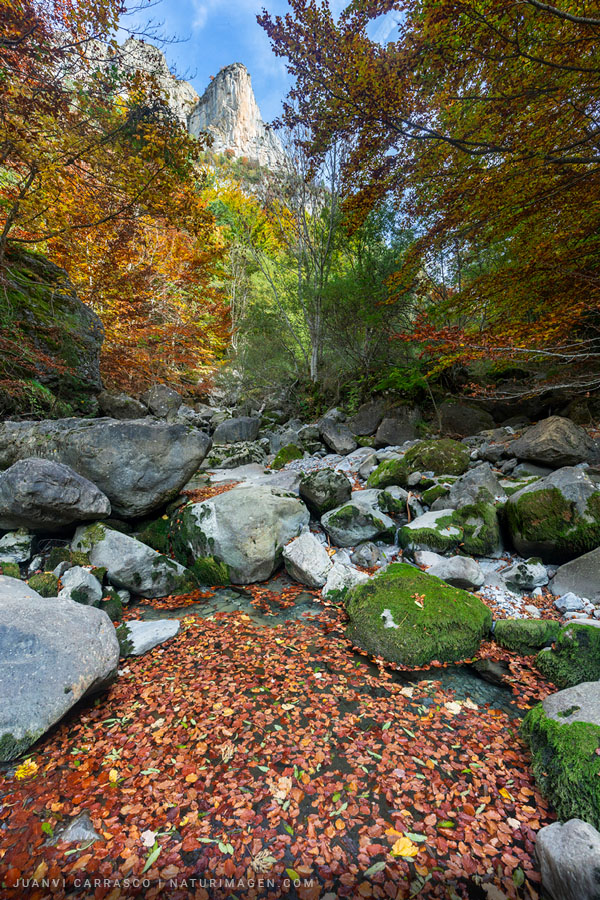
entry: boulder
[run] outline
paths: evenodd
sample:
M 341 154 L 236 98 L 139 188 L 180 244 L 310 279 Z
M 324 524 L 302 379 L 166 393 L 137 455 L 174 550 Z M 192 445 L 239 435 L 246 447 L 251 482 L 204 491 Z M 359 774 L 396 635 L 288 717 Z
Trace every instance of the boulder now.
M 6 563 L 24 563 L 30 561 L 32 554 L 33 537 L 29 534 L 27 530 L 21 530 L 5 534 L 0 540 L 0 561 Z
M 561 820 L 580 818 L 588 822 L 596 828 L 600 827 L 600 757 L 596 752 L 600 744 L 600 682 L 594 680 L 571 687 L 550 695 L 526 714 L 521 727 L 521 734 L 529 745 L 532 757 L 531 766 L 541 791 L 551 802 Z
M 380 398 L 378 399 L 370 400 L 363 404 L 358 410 L 356 414 L 347 421 L 347 425 L 352 433 L 357 436 L 364 436 L 373 435 L 377 430 L 383 418 L 386 407 L 386 401 Z
M 355 565 L 370 568 L 376 566 L 379 562 L 381 558 L 379 549 L 375 543 L 367 541 L 357 547 L 351 556 L 351 560 Z
M 340 506 L 351 498 L 352 486 L 348 478 L 342 473 L 329 468 L 324 468 L 303 476 L 300 483 L 300 496 L 314 515 L 318 517 Z
M 190 564 L 198 557 L 214 556 L 217 560 L 227 565 L 232 582 L 242 584 L 266 580 L 281 563 L 283 548 L 291 539 L 298 536 L 309 523 L 310 515 L 304 504 L 294 494 L 274 488 L 245 484 L 201 503 L 191 503 L 175 514 L 172 525 L 173 546 L 179 559 Z
M 260 425 L 260 418 L 245 416 L 243 417 L 227 419 L 218 425 L 213 435 L 213 444 L 217 445 L 224 444 L 230 444 L 240 442 L 254 442 L 258 436 Z
M 421 414 L 419 408 L 406 406 L 399 406 L 389 412 L 378 427 L 375 436 L 375 447 L 399 446 L 417 437 L 417 425 L 421 420 Z
M 542 886 L 552 900 L 596 900 L 600 895 L 600 835 L 592 825 L 575 817 L 564 823 L 555 822 L 540 829 L 536 837 L 535 853 L 539 863 L 542 880 Z
M 72 419 L 52 421 L 30 422 L 5 422 L 0 424 L 0 469 L 5 469 L 19 460 L 36 457 L 63 463 L 94 484 L 109 498 L 114 515 L 130 518 L 145 516 L 169 502 L 198 469 L 210 445 L 210 439 L 202 432 L 184 425 L 172 425 L 146 420 L 122 422 L 110 419 Z
M 172 638 L 179 632 L 181 623 L 178 619 L 158 619 L 154 620 L 131 620 L 120 625 L 117 632 L 121 657 L 139 656 L 144 654 L 154 647 Z
M 346 606 L 350 622 L 346 634 L 353 643 L 372 654 L 394 662 L 413 667 L 425 666 L 433 661 L 454 662 L 474 656 L 482 639 L 491 627 L 491 613 L 485 604 L 474 595 L 450 586 L 439 579 L 404 563 L 390 565 L 385 573 L 369 579 L 368 583 L 351 589 L 346 599 Z
M 335 453 L 344 456 L 357 449 L 358 445 L 353 434 L 344 423 L 336 422 L 329 418 L 324 418 L 320 424 L 320 434 L 327 447 Z
M 102 586 L 98 580 L 91 572 L 84 568 L 79 566 L 73 566 L 64 573 L 61 579 L 62 587 L 58 595 L 59 600 L 68 600 L 89 606 L 93 606 L 97 607 L 100 603 L 103 595 Z
M 498 558 L 502 555 L 503 549 L 499 518 L 496 507 L 492 503 L 480 502 L 459 507 L 453 515 L 453 523 L 462 528 L 463 534 L 461 549 L 464 553 L 476 556 Z
M 68 601 L 43 599 L 20 581 L 0 576 L 0 717 L 0 761 L 12 760 L 25 751 L 83 697 L 101 690 L 110 684 L 116 676 L 119 654 L 119 647 L 114 627 L 104 611 Z
M 566 593 L 573 592 L 578 596 L 587 599 L 596 605 L 600 605 L 600 548 L 595 549 L 559 567 L 551 583 L 551 591 L 557 596 L 561 596 Z
M 470 454 L 468 447 L 450 439 L 444 439 L 418 442 L 405 453 L 402 458 L 384 460 L 370 475 L 367 483 L 369 487 L 376 487 L 383 488 L 389 485 L 409 486 L 408 480 L 410 475 L 417 472 L 429 472 L 435 475 L 461 475 L 469 468 Z
M 497 643 L 504 648 L 525 655 L 535 655 L 543 648 L 551 644 L 556 638 L 560 630 L 560 624 L 554 620 L 536 619 L 500 619 L 495 622 L 494 633 L 494 638 Z
M 544 676 L 560 688 L 572 687 L 583 682 L 600 679 L 600 621 L 578 619 L 563 625 L 556 637 L 553 649 L 540 651 L 536 659 L 536 664 Z
M 566 562 L 600 546 L 600 492 L 598 484 L 582 469 L 566 467 L 528 485 L 510 496 L 505 508 L 506 519 L 511 538 L 518 552 L 523 556 L 539 556 L 544 562 L 553 563 Z
M 459 438 L 471 436 L 495 427 L 495 422 L 490 413 L 476 406 L 454 401 L 444 401 L 439 408 L 441 430 L 442 434 Z
M 483 463 L 466 472 L 451 485 L 448 495 L 443 499 L 447 506 L 457 508 L 469 504 L 481 502 L 494 503 L 505 503 L 507 495 L 499 480 L 490 467 L 489 463 Z
M 336 562 L 329 571 L 327 580 L 322 592 L 323 597 L 331 597 L 344 595 L 351 588 L 359 584 L 363 584 L 369 581 L 369 577 L 366 573 L 362 572 L 351 566 Z
M 560 596 L 554 601 L 554 605 L 557 610 L 563 614 L 578 612 L 586 608 L 587 601 L 572 592 L 568 592 Z
M 509 587 L 516 588 L 523 591 L 530 591 L 538 587 L 545 586 L 548 582 L 548 574 L 546 568 L 539 559 L 531 558 L 531 559 L 515 562 L 501 573 L 503 579 Z
M 268 441 L 264 439 L 251 442 L 241 441 L 236 443 L 213 445 L 209 454 L 204 461 L 203 469 L 236 469 L 241 467 L 266 463 L 269 447 Z
M 304 455 L 303 451 L 296 445 L 292 443 L 283 445 L 277 453 L 271 465 L 272 469 L 277 470 L 281 469 L 293 460 L 302 459 Z
M 145 404 L 138 400 L 124 393 L 120 393 L 104 391 L 99 394 L 98 399 L 100 410 L 107 417 L 118 420 L 133 420 L 143 418 L 149 415 L 149 411 Z
M 182 398 L 175 390 L 164 384 L 157 384 L 152 387 L 142 396 L 142 400 L 154 415 L 160 418 L 166 418 L 171 415 L 175 415 L 182 404 Z
M 311 532 L 306 532 L 293 540 L 283 548 L 283 558 L 285 567 L 289 575 L 297 581 L 312 588 L 319 588 L 324 586 L 333 564 L 323 544 Z
M 40 531 L 51 531 L 77 522 L 93 520 L 109 516 L 111 512 L 111 502 L 93 483 L 79 475 L 68 466 L 54 461 L 37 458 L 29 458 L 16 462 L 0 475 L 0 528 L 26 528 Z
M 119 588 L 123 588 L 143 597 L 155 598 L 187 593 L 195 589 L 198 585 L 192 573 L 177 562 L 159 553 L 132 537 L 117 531 L 101 523 L 78 528 L 72 541 L 72 550 L 88 554 L 91 565 L 105 568 L 111 582 Z M 69 574 L 70 570 L 63 577 L 63 581 Z
M 455 550 L 461 542 L 463 537 L 463 530 L 453 519 L 454 510 L 450 509 L 435 511 L 429 511 L 403 526 L 399 533 L 399 541 L 404 550 L 410 554 L 420 550 L 427 550 L 442 553 Z
M 447 558 L 425 551 L 415 553 L 415 562 L 426 565 L 428 574 L 432 575 L 453 586 L 465 590 L 477 590 L 484 584 L 485 578 L 480 566 L 476 561 L 468 557 L 458 556 Z
M 337 546 L 342 547 L 352 547 L 365 541 L 377 538 L 387 538 L 392 541 L 397 527 L 390 517 L 366 504 L 358 503 L 353 500 L 325 514 L 321 521 L 323 527 Z
M 552 416 L 529 428 L 516 440 L 510 445 L 511 454 L 518 459 L 546 465 L 556 469 L 567 466 L 573 466 L 588 460 L 593 450 L 593 442 L 585 430 L 570 420 L 559 416 Z

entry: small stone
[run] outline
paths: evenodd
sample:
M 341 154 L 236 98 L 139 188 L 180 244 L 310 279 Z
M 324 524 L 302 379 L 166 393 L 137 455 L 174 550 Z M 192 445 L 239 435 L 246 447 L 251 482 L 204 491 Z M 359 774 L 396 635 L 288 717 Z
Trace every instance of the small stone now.
M 584 600 L 571 592 L 569 592 L 556 599 L 554 605 L 557 610 L 562 613 L 579 611 L 584 609 Z
M 103 591 L 100 582 L 86 569 L 80 566 L 74 566 L 62 575 L 62 588 L 58 595 L 60 600 L 71 600 L 89 606 L 98 606 L 102 598 Z

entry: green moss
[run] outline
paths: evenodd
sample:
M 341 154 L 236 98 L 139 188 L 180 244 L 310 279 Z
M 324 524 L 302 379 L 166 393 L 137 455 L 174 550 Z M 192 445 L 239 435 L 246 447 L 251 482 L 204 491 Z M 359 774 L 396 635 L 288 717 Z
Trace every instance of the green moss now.
M 105 527 L 102 523 L 98 522 L 86 527 L 82 532 L 78 540 L 77 550 L 84 553 L 88 553 L 95 545 L 102 542 L 106 535 L 106 531 Z
M 22 738 L 17 738 L 9 732 L 3 734 L 0 738 L 0 761 L 4 762 L 8 762 L 18 758 L 33 745 L 45 731 L 41 729 L 33 732 L 28 731 Z
M 366 435 L 364 436 L 356 436 L 355 439 L 357 444 L 361 447 L 374 447 L 375 443 L 375 435 Z
M 588 723 L 576 722 L 569 724 L 560 724 L 546 716 L 541 704 L 527 712 L 520 731 L 528 743 L 532 753 L 532 770 L 543 794 L 551 801 L 560 819 L 564 821 L 574 818 L 580 818 L 600 829 L 600 756 L 597 752 L 600 747 L 600 727 Z
M 53 547 L 46 560 L 46 566 L 50 571 L 56 568 L 62 562 L 68 562 L 75 566 L 90 566 L 89 553 L 80 551 L 73 551 L 67 547 Z
M 463 532 L 463 538 L 461 548 L 467 555 L 484 556 L 493 555 L 501 546 L 501 538 L 500 525 L 496 508 L 492 504 L 480 501 L 480 502 L 462 507 L 453 514 L 452 523 L 462 528 Z
M 422 496 L 424 503 L 430 506 L 439 498 L 445 496 L 449 493 L 449 487 L 446 485 L 437 484 L 425 490 Z
M 224 563 L 216 561 L 213 557 L 195 559 L 191 569 L 200 585 L 212 586 L 219 585 L 228 585 L 230 581 L 228 566 Z
M 169 524 L 169 540 L 176 560 L 186 567 L 192 567 L 195 560 L 192 552 L 190 548 L 191 539 L 197 527 L 197 520 L 193 510 L 194 504 L 190 503 L 179 509 L 172 517 Z
M 351 589 L 346 600 L 346 606 L 350 622 L 346 633 L 351 641 L 369 652 L 394 662 L 416 667 L 426 665 L 433 661 L 452 662 L 471 657 L 477 652 L 481 640 L 491 628 L 491 613 L 481 600 L 468 592 L 452 587 L 440 580 L 406 564 L 393 564 L 381 575 Z M 386 610 L 397 627 L 385 627 Z
M 41 574 L 35 574 L 30 577 L 28 581 L 29 587 L 45 598 L 56 597 L 58 593 L 59 578 L 50 572 Z
M 102 586 L 106 577 L 108 571 L 106 567 L 92 567 L 91 574 L 99 581 Z
M 109 589 L 106 596 L 102 600 L 99 608 L 105 611 L 113 623 L 122 619 L 123 611 L 123 604 L 116 591 Z
M 18 563 L 12 562 L 6 562 L 0 561 L 0 574 L 5 576 L 20 579 L 20 568 Z
M 523 655 L 532 655 L 555 640 L 560 629 L 560 624 L 553 620 L 535 619 L 531 620 L 523 619 L 501 619 L 496 622 L 494 633 L 494 639 L 501 646 L 509 650 L 517 652 Z
M 561 562 L 586 553 L 600 545 L 600 493 L 597 492 L 590 497 L 584 515 L 580 514 L 575 503 L 566 499 L 558 488 L 552 487 L 527 492 L 506 505 L 505 509 L 509 528 L 516 540 L 521 539 L 531 544 L 539 545 L 539 553 L 547 562 Z
M 271 469 L 280 469 L 293 460 L 300 459 L 304 456 L 303 451 L 296 445 L 292 443 L 285 446 L 280 449 L 275 458 L 271 464 Z
M 137 535 L 137 539 L 158 552 L 167 555 L 170 551 L 170 541 L 169 537 L 170 527 L 169 516 L 163 516 L 148 523 Z
M 369 487 L 377 487 L 382 488 L 393 484 L 407 487 L 407 480 L 409 475 L 417 471 L 426 472 L 431 472 L 435 475 L 462 475 L 468 468 L 470 457 L 469 449 L 461 443 L 446 438 L 438 440 L 422 441 L 416 444 L 408 450 L 402 459 L 385 460 L 370 475 L 367 483 Z
M 595 681 L 600 679 L 600 628 L 574 621 L 563 626 L 557 636 L 554 649 L 540 652 L 536 659 L 536 663 L 542 674 L 560 688 L 569 687 L 587 681 Z
M 130 632 L 127 623 L 123 623 L 116 629 L 116 633 L 120 649 L 120 654 L 123 658 L 132 655 L 134 647 L 130 636 Z

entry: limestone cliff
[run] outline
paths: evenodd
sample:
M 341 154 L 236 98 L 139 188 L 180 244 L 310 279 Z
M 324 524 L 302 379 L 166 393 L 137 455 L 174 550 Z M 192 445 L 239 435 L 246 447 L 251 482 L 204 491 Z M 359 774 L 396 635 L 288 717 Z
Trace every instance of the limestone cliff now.
M 187 127 L 188 117 L 199 101 L 199 97 L 193 86 L 188 81 L 177 79 L 171 72 L 163 52 L 153 45 L 130 37 L 117 51 L 116 56 L 120 65 L 128 69 L 146 72 L 154 77 L 171 109 L 183 125 Z
M 213 138 L 213 151 L 220 153 L 230 152 L 236 157 L 245 157 L 257 161 L 263 166 L 273 169 L 280 167 L 285 159 L 284 150 L 275 132 L 264 123 L 253 90 L 250 75 L 242 63 L 234 63 L 222 69 L 210 84 L 189 116 L 188 127 L 191 134 L 195 136 L 207 131 Z

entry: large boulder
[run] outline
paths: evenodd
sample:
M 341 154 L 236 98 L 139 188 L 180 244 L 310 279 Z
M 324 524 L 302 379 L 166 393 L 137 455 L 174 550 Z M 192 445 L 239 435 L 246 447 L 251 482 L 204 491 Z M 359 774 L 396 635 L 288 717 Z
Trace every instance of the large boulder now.
M 447 497 L 443 497 L 443 502 L 449 507 L 458 507 L 482 501 L 490 503 L 504 503 L 508 497 L 499 480 L 488 463 L 483 463 L 468 471 L 454 482 L 451 486 Z
M 104 391 L 98 395 L 98 401 L 101 412 L 107 417 L 119 420 L 133 420 L 145 417 L 149 415 L 149 411 L 145 404 L 125 393 Z
M 322 590 L 323 597 L 339 599 L 346 595 L 347 591 L 356 585 L 365 583 L 369 581 L 369 575 L 361 571 L 350 565 L 335 562 L 328 574 L 326 583 Z
M 68 601 L 44 599 L 18 580 L 0 576 L 0 734 L 0 760 L 7 761 L 15 758 L 26 750 L 83 697 L 105 688 L 116 676 L 119 654 L 119 647 L 114 627 L 104 611 Z
M 93 483 L 109 498 L 113 514 L 127 518 L 142 517 L 163 506 L 176 495 L 198 469 L 210 447 L 210 439 L 201 431 L 184 425 L 160 423 L 149 420 L 119 421 L 108 419 L 85 420 L 73 418 L 54 421 L 28 422 L 5 422 L 0 424 L 0 469 L 6 469 L 19 460 L 37 457 L 62 463 Z
M 156 384 L 151 388 L 142 396 L 142 400 L 154 415 L 160 418 L 166 418 L 176 414 L 182 404 L 182 398 L 175 390 L 164 384 Z
M 87 479 L 81 476 L 68 466 L 54 461 L 37 458 L 30 458 L 16 462 L 0 475 L 0 529 L 23 528 L 35 530 L 52 530 L 78 522 L 99 519 L 111 515 L 111 505 L 106 495 Z
M 394 521 L 384 513 L 368 504 L 359 503 L 353 500 L 324 515 L 321 521 L 323 527 L 336 545 L 340 547 L 353 547 L 363 542 L 377 538 L 386 538 L 393 541 L 396 529 Z
M 430 551 L 438 553 L 450 552 L 458 547 L 463 537 L 463 531 L 459 524 L 454 522 L 454 510 L 449 509 L 427 512 L 403 526 L 400 531 L 399 536 L 400 544 L 410 555 L 420 551 Z
M 256 440 L 258 436 L 260 425 L 260 419 L 255 417 L 240 417 L 236 418 L 227 419 L 217 426 L 213 435 L 213 444 L 217 445 L 224 444 L 231 444 L 239 442 L 252 442 Z
M 551 589 L 554 595 L 560 597 L 567 593 L 573 593 L 578 596 L 587 599 L 596 605 L 600 605 L 600 547 L 558 567 L 551 584 Z
M 531 748 L 533 772 L 542 792 L 551 802 L 561 820 L 580 818 L 590 823 L 596 828 L 600 827 L 600 755 L 596 752 L 600 746 L 600 682 L 595 680 L 565 689 L 549 696 L 527 713 L 522 723 L 521 732 Z
M 351 589 L 346 600 L 346 607 L 350 621 L 346 634 L 351 641 L 368 652 L 394 662 L 413 667 L 426 666 L 434 660 L 453 662 L 474 656 L 482 639 L 489 631 L 492 621 L 490 611 L 482 601 L 472 594 L 450 586 L 442 581 L 406 564 L 391 564 L 385 573 L 370 579 L 367 583 Z
M 548 584 L 548 574 L 545 566 L 541 563 L 539 559 L 533 558 L 528 560 L 520 560 L 516 561 L 507 568 L 502 570 L 502 578 L 509 587 L 524 591 L 530 591 Z
M 592 825 L 575 817 L 564 823 L 556 822 L 544 827 L 537 833 L 535 851 L 540 867 L 543 888 L 553 900 L 597 900 L 600 895 L 600 835 Z
M 572 687 L 583 682 L 600 679 L 600 621 L 579 619 L 570 621 L 561 628 L 556 637 L 553 649 L 542 649 L 535 660 L 543 676 L 560 688 Z
M 342 473 L 329 468 L 325 468 L 302 476 L 300 484 L 300 496 L 312 513 L 318 517 L 338 507 L 350 499 L 352 491 L 352 485 L 348 478 Z
M 495 423 L 490 413 L 476 406 L 456 401 L 445 401 L 439 408 L 441 431 L 444 435 L 461 438 L 471 436 L 485 430 L 494 429 Z
M 427 472 L 436 475 L 461 475 L 468 469 L 470 458 L 470 451 L 464 444 L 445 438 L 439 440 L 421 441 L 410 448 L 401 459 L 385 459 L 369 477 L 368 482 L 369 487 L 376 487 L 383 488 L 390 485 L 409 486 L 408 480 L 410 475 L 417 472 L 423 473 Z
M 375 437 L 375 446 L 379 448 L 390 446 L 399 446 L 410 440 L 414 440 L 417 436 L 417 425 L 421 420 L 421 414 L 419 408 L 406 406 L 399 406 L 390 411 L 383 420 L 377 429 Z
M 510 446 L 511 455 L 519 459 L 541 464 L 556 468 L 575 465 L 588 460 L 593 449 L 593 442 L 585 430 L 570 420 L 559 416 L 552 416 L 529 428 L 516 440 Z
M 374 434 L 378 428 L 383 418 L 386 407 L 386 402 L 381 398 L 368 401 L 359 408 L 356 414 L 347 421 L 347 425 L 352 433 L 357 436 L 366 436 Z
M 358 445 L 352 432 L 344 423 L 337 422 L 330 418 L 324 418 L 320 424 L 320 434 L 324 442 L 330 450 L 337 454 L 345 456 L 355 450 L 356 450 Z
M 161 554 L 132 537 L 117 531 L 101 523 L 78 528 L 73 539 L 72 546 L 73 551 L 86 553 L 93 566 L 105 568 L 111 582 L 119 588 L 123 588 L 144 597 L 154 598 L 187 593 L 198 587 L 193 574 L 175 561 Z
M 566 562 L 600 546 L 600 487 L 583 469 L 566 467 L 521 489 L 510 497 L 505 507 L 506 518 L 511 538 L 517 551 L 523 556 L 538 556 L 548 563 Z
M 191 566 L 195 559 L 211 556 L 228 566 L 231 582 L 245 584 L 266 580 L 281 563 L 283 547 L 292 539 L 298 536 L 309 523 L 310 515 L 304 504 L 293 494 L 270 487 L 245 484 L 200 503 L 191 503 L 175 514 L 172 525 L 173 547 L 179 559 Z
M 313 533 L 306 532 L 293 540 L 283 548 L 283 556 L 285 567 L 289 575 L 297 581 L 312 588 L 324 587 L 333 564 L 325 548 Z
M 209 454 L 204 461 L 202 469 L 236 469 L 243 466 L 258 465 L 266 462 L 269 449 L 268 441 L 264 439 L 254 441 L 241 441 L 230 444 L 221 444 L 213 445 Z

